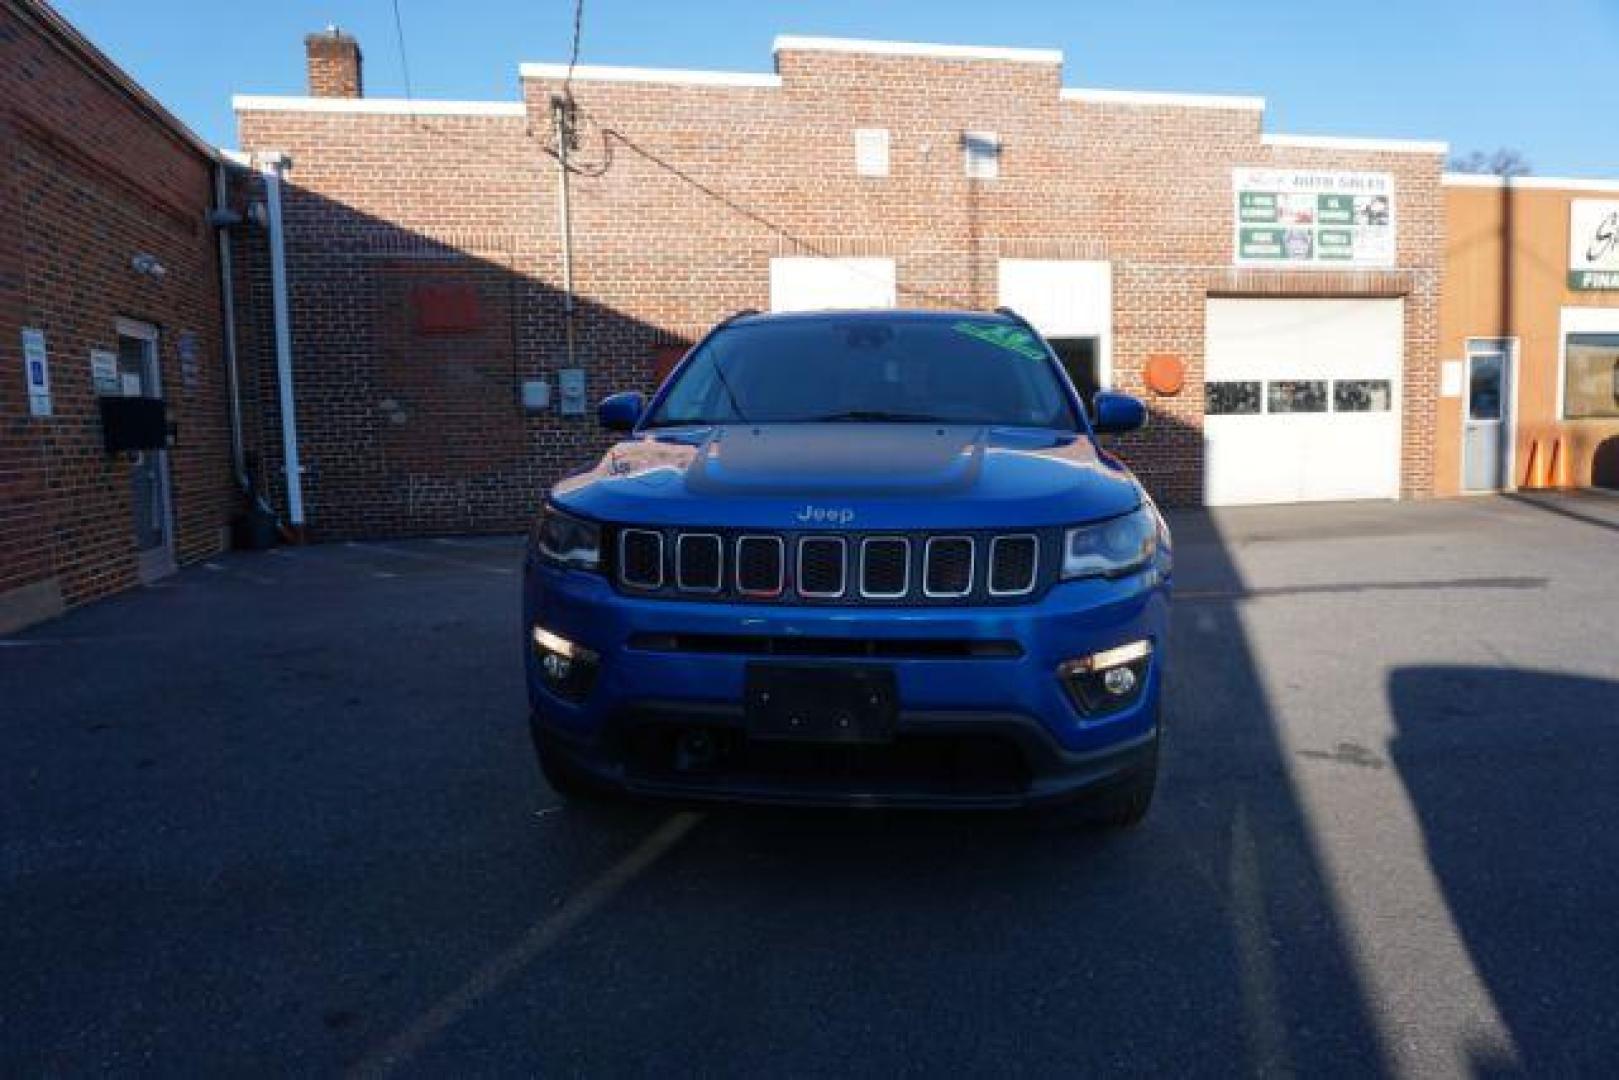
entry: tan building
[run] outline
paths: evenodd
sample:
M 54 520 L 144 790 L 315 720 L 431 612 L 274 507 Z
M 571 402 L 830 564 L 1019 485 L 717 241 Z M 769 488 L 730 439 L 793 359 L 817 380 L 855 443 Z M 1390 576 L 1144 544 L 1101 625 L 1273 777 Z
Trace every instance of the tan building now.
M 1446 257 L 1440 316 L 1441 362 L 1435 453 L 1435 494 L 1522 488 L 1599 486 L 1619 490 L 1619 182 L 1529 177 L 1513 179 L 1452 174 L 1445 177 Z

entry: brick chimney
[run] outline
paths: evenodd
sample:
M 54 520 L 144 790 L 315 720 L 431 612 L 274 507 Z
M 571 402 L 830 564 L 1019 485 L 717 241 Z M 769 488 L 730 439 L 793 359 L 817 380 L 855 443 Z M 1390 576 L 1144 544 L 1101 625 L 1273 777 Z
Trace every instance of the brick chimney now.
M 359 98 L 363 96 L 362 75 L 362 53 L 355 38 L 344 33 L 334 25 L 330 25 L 323 31 L 305 37 L 309 94 L 315 97 L 344 98 Z

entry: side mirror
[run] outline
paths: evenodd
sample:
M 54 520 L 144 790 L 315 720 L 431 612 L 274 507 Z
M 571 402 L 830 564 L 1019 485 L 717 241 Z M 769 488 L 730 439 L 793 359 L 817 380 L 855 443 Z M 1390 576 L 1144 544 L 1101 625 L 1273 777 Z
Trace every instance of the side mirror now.
M 613 431 L 631 431 L 640 419 L 644 408 L 644 396 L 637 392 L 624 392 L 609 396 L 602 400 L 598 408 L 598 420 L 603 428 Z
M 1094 416 L 1093 427 L 1097 433 L 1121 433 L 1139 430 L 1147 426 L 1148 416 L 1144 403 L 1134 396 L 1102 390 L 1094 396 Z

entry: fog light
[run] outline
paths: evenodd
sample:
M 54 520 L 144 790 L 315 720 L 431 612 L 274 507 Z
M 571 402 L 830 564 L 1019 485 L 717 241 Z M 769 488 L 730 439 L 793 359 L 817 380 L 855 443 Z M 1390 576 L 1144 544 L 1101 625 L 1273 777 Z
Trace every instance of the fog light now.
M 1130 694 L 1137 685 L 1137 677 L 1129 667 L 1117 667 L 1103 673 L 1103 685 L 1107 692 L 1116 696 L 1122 696 Z
M 599 665 L 599 658 L 595 652 L 536 625 L 532 632 L 533 646 L 546 687 L 559 696 L 572 701 L 579 701 L 586 697 L 594 683 Z
M 1151 640 L 1143 639 L 1066 662 L 1059 669 L 1059 675 L 1078 709 L 1087 716 L 1099 716 L 1122 709 L 1138 699 L 1145 684 L 1145 679 L 1152 652 Z

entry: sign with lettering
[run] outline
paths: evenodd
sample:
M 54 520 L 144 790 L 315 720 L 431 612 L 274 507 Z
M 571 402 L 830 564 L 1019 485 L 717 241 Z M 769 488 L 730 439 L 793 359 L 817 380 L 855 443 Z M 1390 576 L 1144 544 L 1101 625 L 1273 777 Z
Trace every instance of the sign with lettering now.
M 1570 205 L 1570 255 L 1568 285 L 1573 290 L 1619 290 L 1619 200 L 1574 199 Z
M 1391 174 L 1263 168 L 1233 169 L 1234 221 L 1233 249 L 1235 265 L 1292 269 L 1301 267 L 1342 268 L 1394 266 L 1396 253 L 1394 181 Z

